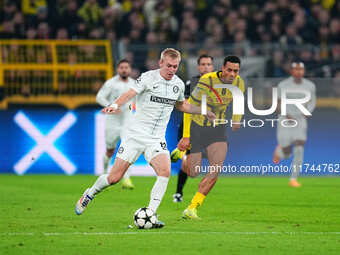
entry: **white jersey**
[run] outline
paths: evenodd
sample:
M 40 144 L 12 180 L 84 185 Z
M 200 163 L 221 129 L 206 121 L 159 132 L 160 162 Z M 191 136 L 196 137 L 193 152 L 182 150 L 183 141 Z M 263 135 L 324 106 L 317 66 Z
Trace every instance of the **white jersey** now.
M 281 89 L 300 89 L 308 91 L 310 91 L 311 95 L 311 99 L 306 103 L 305 102 L 304 106 L 310 113 L 312 113 L 315 107 L 316 103 L 316 101 L 315 84 L 309 80 L 302 78 L 302 82 L 298 84 L 294 81 L 293 77 L 289 77 L 278 84 L 278 89 L 279 99 L 281 99 Z M 291 116 L 298 119 L 304 118 L 304 115 L 295 105 L 291 104 L 287 104 L 286 113 Z M 301 98 L 301 93 L 288 93 L 287 96 L 288 99 L 296 99 Z M 279 117 L 283 117 L 285 116 L 281 116 Z
M 131 87 L 133 89 L 137 92 L 136 101 L 136 112 L 132 117 L 126 133 L 133 136 L 137 135 L 150 138 L 164 138 L 167 125 L 174 107 L 177 101 L 184 102 L 184 94 L 185 86 L 182 80 L 177 76 L 175 74 L 171 80 L 165 80 L 160 74 L 160 70 L 159 69 L 146 72 L 141 75 Z
M 106 114 L 105 129 L 105 138 L 106 146 L 109 150 L 115 148 L 119 140 L 122 136 L 124 132 L 125 128 L 124 127 L 130 119 L 131 115 L 129 108 L 130 101 L 121 107 L 121 113 L 117 115 L 115 114 Z M 120 80 L 118 75 L 117 75 L 106 81 L 99 91 L 96 97 L 96 101 L 102 106 L 105 107 L 109 105 L 115 101 L 119 96 L 129 90 L 129 86 L 135 82 L 135 81 L 129 77 L 127 83 Z
M 124 82 L 119 79 L 119 75 L 117 75 L 106 81 L 97 94 L 96 98 L 97 104 L 98 102 L 101 106 L 106 107 L 111 104 L 122 94 L 128 91 L 131 84 L 134 84 L 135 80 L 129 77 L 127 82 Z M 119 109 L 124 112 L 129 109 L 129 105 L 128 103 L 123 106 Z
M 111 79 L 107 80 L 97 93 L 96 99 L 97 103 L 104 107 L 105 107 L 111 104 L 122 94 L 129 90 L 130 86 L 135 83 L 135 80 L 129 77 L 127 82 L 124 82 L 119 79 L 119 75 L 114 75 Z M 125 120 L 129 118 L 130 114 L 129 105 L 131 104 L 132 100 L 129 101 L 120 108 L 120 114 L 106 114 L 107 120 L 118 121 L 116 124 L 122 126 Z

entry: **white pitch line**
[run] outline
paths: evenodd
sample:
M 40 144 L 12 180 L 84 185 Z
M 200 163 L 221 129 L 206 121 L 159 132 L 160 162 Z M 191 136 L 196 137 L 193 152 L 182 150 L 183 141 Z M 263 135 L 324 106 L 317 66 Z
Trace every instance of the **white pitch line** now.
M 30 233 L 32 232 L 26 233 L 15 232 L 11 233 L 11 232 L 9 233 L 0 233 L 1 236 L 7 236 L 5 235 L 12 236 L 32 236 L 36 233 Z
M 161 234 L 166 235 L 176 235 L 181 234 L 188 235 L 186 234 L 195 235 L 340 235 L 340 232 L 198 232 L 172 231 L 174 232 L 166 231 L 157 231 L 157 232 L 145 230 L 139 230 L 141 231 L 118 232 L 54 232 L 48 233 L 50 232 L 43 232 L 31 233 L 33 232 L 25 233 L 16 232 L 10 233 L 0 233 L 1 236 L 31 236 L 35 235 L 54 236 L 80 235 L 89 236 L 96 235 L 100 236 L 109 235 L 140 235 L 147 234 L 151 235 L 155 234 L 157 235 Z

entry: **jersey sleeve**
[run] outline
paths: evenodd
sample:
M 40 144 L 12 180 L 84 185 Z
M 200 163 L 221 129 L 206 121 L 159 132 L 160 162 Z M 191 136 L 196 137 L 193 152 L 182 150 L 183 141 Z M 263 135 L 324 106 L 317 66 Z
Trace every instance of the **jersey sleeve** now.
M 311 98 L 309 102 L 308 102 L 306 106 L 309 112 L 312 113 L 315 108 L 316 104 L 316 89 L 314 83 L 311 83 Z
M 144 72 L 143 74 L 136 79 L 135 82 L 130 85 L 130 88 L 134 89 L 136 92 L 138 94 L 144 91 L 146 87 L 148 77 L 147 76 Z
M 278 99 L 281 100 L 282 91 L 281 91 L 284 86 L 284 82 L 282 80 L 278 85 L 277 87 Z
M 244 80 L 240 77 L 236 78 L 239 79 L 238 84 L 239 89 L 241 90 L 244 95 L 245 91 L 245 85 Z M 240 122 L 242 118 L 243 115 L 239 115 L 233 114 L 232 117 L 232 121 L 235 122 Z
M 192 118 L 191 119 L 191 114 L 187 113 L 183 113 L 183 136 L 181 137 L 185 138 L 189 138 L 190 136 L 190 129 Z M 191 103 L 191 99 L 189 97 L 188 102 L 189 103 Z
M 104 107 L 106 107 L 112 103 L 108 99 L 110 95 L 111 91 L 112 93 L 112 89 L 109 84 L 107 80 L 98 92 L 96 96 L 96 99 L 97 103 Z
M 182 81 L 182 85 L 179 91 L 179 95 L 177 101 L 182 102 L 185 100 L 185 86 L 183 82 Z

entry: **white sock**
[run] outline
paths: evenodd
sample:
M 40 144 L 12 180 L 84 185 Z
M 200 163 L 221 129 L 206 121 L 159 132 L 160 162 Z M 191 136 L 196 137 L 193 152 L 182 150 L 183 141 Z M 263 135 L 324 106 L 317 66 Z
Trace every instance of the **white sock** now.
M 284 153 L 281 147 L 279 147 L 277 152 L 280 159 L 286 159 L 290 157 L 292 155 L 288 154 L 289 155 L 284 154 Z
M 110 186 L 107 178 L 108 176 L 108 174 L 104 174 L 100 176 L 99 176 L 94 184 L 90 189 L 88 193 L 91 197 L 93 197 L 107 187 Z
M 148 207 L 152 209 L 155 213 L 156 212 L 159 206 L 166 191 L 169 179 L 170 178 L 166 177 L 158 176 L 156 181 L 152 189 L 150 198 L 150 202 Z
M 109 165 L 110 159 L 106 154 L 105 152 L 103 163 L 104 161 L 104 173 L 107 173 L 108 163 Z
M 125 173 L 123 177 L 123 179 L 127 179 L 130 178 L 131 167 L 129 167 Z
M 293 160 L 291 166 L 291 175 L 290 180 L 296 180 L 300 173 L 303 161 L 304 147 L 302 146 L 294 146 L 293 153 L 294 153 Z

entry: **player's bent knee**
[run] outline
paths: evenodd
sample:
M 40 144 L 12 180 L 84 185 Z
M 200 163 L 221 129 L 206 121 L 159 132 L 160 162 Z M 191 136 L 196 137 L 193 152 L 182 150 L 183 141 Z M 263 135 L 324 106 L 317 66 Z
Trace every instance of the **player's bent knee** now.
M 282 148 L 282 150 L 285 155 L 290 155 L 292 151 L 292 150 L 291 146 L 287 147 Z
M 170 176 L 170 171 L 171 173 L 170 169 L 161 169 L 159 172 L 158 176 L 166 177 L 169 178 Z

